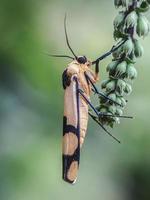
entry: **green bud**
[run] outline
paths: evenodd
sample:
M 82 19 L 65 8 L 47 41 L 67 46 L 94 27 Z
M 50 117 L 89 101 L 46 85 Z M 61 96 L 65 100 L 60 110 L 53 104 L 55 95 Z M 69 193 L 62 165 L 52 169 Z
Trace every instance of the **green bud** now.
M 116 112 L 116 106 L 112 105 L 110 107 L 109 105 L 108 111 L 112 113 L 113 114 L 117 113 Z
M 123 52 L 122 47 L 123 46 L 119 47 L 116 51 L 115 50 L 112 54 L 114 58 L 115 59 L 119 59 L 121 56 Z M 118 61 L 117 62 L 118 64 Z
M 108 96 L 112 101 L 116 101 L 116 94 L 114 93 L 109 94 Z
M 136 30 L 139 37 L 144 36 L 146 36 L 149 32 L 149 23 L 145 16 L 141 15 L 139 15 L 138 19 L 137 26 Z
M 106 79 L 108 80 L 103 80 L 101 84 L 101 88 L 104 89 L 105 89 L 108 82 L 110 82 L 110 79 Z
M 124 12 L 119 12 L 119 13 L 114 20 L 114 27 L 115 29 L 118 28 L 123 21 L 125 16 Z
M 121 105 L 122 105 L 122 101 L 121 101 L 120 97 L 116 97 L 116 102 Z
M 123 7 L 127 7 L 129 3 L 129 0 L 120 0 L 122 1 L 122 5 Z
M 116 124 L 120 124 L 120 119 L 118 117 L 114 117 L 113 119 Z
M 129 14 L 128 14 L 125 20 L 125 23 L 127 28 L 132 27 L 134 27 L 136 25 L 137 21 L 137 15 L 135 11 L 133 11 Z
M 116 92 L 118 96 L 123 96 L 126 85 L 125 81 L 124 81 L 120 79 L 117 81 Z
M 112 62 L 108 64 L 107 69 L 106 67 L 107 73 L 108 71 L 110 75 L 113 74 L 118 63 L 118 61 L 112 61 Z
M 135 39 L 134 42 L 134 53 L 136 57 L 141 57 L 143 55 L 144 51 L 143 47 L 137 39 Z
M 114 3 L 116 7 L 118 7 L 122 5 L 121 0 L 114 0 Z
M 123 7 L 127 7 L 129 3 L 129 0 L 114 0 L 114 3 L 117 8 L 121 6 Z
M 137 10 L 140 12 L 145 12 L 149 10 L 149 5 L 148 1 L 150 2 L 149 0 L 146 1 L 143 1 L 140 6 Z
M 126 88 L 125 86 L 124 92 L 128 95 L 132 92 L 132 89 L 131 84 L 130 86 L 127 82 L 126 84 Z
M 122 50 L 123 48 L 123 50 L 126 55 L 129 54 L 127 55 L 131 54 L 132 50 L 133 51 L 134 46 L 132 40 L 133 39 L 128 39 L 123 45 Z
M 122 97 L 120 97 L 122 107 L 125 107 L 127 103 L 125 99 Z
M 123 115 L 123 111 L 119 108 L 117 108 L 116 111 L 116 115 L 120 115 L 119 116 Z
M 132 80 L 133 78 L 134 80 L 137 76 L 137 71 L 134 66 L 134 65 L 130 63 L 129 65 L 128 63 L 127 70 L 127 77 Z
M 106 86 L 106 91 L 109 92 L 113 91 L 115 88 L 115 84 L 116 86 L 115 81 L 110 81 Z
M 115 75 L 119 77 L 119 76 L 123 75 L 126 71 L 127 65 L 126 61 L 122 61 L 124 62 L 119 63 L 116 68 L 116 74 Z
M 148 0 L 147 1 L 150 5 L 150 0 Z
M 105 107 L 101 107 L 100 110 L 100 112 L 105 113 L 107 113 L 107 108 Z

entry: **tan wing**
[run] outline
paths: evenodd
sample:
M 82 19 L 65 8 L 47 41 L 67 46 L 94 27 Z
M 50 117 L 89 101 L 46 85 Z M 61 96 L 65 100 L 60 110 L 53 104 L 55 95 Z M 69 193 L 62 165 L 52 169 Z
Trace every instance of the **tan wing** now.
M 74 78 L 76 76 L 72 76 L 71 80 L 70 85 L 66 87 L 64 97 L 64 112 L 63 131 L 63 179 L 68 182 L 73 184 L 76 180 L 78 171 L 80 154 L 80 122 L 79 103 L 79 94 L 77 93 L 78 87 L 78 86 Z

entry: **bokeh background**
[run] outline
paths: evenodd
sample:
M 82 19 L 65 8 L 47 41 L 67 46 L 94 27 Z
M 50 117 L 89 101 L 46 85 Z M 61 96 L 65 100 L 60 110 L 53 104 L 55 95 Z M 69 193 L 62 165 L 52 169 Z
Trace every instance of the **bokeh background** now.
M 63 182 L 61 178 L 61 151 L 63 104 L 63 91 L 61 83 L 61 75 L 69 60 L 58 58 L 51 58 L 45 55 L 44 52 L 70 54 L 66 46 L 63 25 L 63 19 L 66 11 L 68 15 L 68 30 L 71 44 L 78 55 L 84 54 L 93 59 L 110 49 L 113 43 L 113 20 L 118 11 L 114 8 L 113 1 L 97 0 L 90 1 L 88 0 L 42 0 L 15 0 L 11 1 L 7 0 L 1 0 L 0 3 L 0 200 L 50 200 L 54 199 L 69 200 L 92 200 L 105 200 L 150 200 L 150 194 L 150 93 L 149 89 L 150 81 L 150 61 L 149 56 L 150 40 L 150 36 L 146 38 L 142 41 L 145 50 L 145 54 L 136 64 L 138 71 L 138 77 L 133 86 L 133 93 L 128 98 L 129 102 L 124 114 L 134 115 L 134 120 L 122 120 L 120 125 L 117 125 L 111 132 L 121 139 L 122 145 L 118 144 L 105 134 L 103 130 L 90 120 L 89 125 L 88 132 L 81 156 L 81 161 L 78 182 L 73 186 Z M 101 63 L 101 79 L 106 78 L 106 65 L 110 62 L 110 57 Z M 150 20 L 150 13 L 147 15 Z

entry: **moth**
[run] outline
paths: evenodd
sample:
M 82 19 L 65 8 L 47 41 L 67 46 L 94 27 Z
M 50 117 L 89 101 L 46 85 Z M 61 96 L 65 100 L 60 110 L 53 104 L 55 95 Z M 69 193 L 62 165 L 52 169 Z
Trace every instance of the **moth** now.
M 64 71 L 62 75 L 62 82 L 64 90 L 64 106 L 63 129 L 63 137 L 62 160 L 62 174 L 63 180 L 69 183 L 74 184 L 76 181 L 79 167 L 80 157 L 80 150 L 84 142 L 86 134 L 88 122 L 88 116 L 89 116 L 100 125 L 103 129 L 108 134 L 120 143 L 120 141 L 111 134 L 106 129 L 97 119 L 97 117 L 101 117 L 106 116 L 114 117 L 116 116 L 105 113 L 98 112 L 96 108 L 92 104 L 90 100 L 90 96 L 92 92 L 98 95 L 102 96 L 113 103 L 118 104 L 118 103 L 113 101 L 98 90 L 95 84 L 99 79 L 99 65 L 100 61 L 110 55 L 120 47 L 124 43 L 119 43 L 111 48 L 111 50 L 99 57 L 95 60 L 91 61 L 85 56 L 77 56 L 72 49 L 70 45 L 67 33 L 66 24 L 66 17 L 65 15 L 64 24 L 65 33 L 66 41 L 67 45 L 73 55 L 74 56 L 60 55 L 49 55 L 56 57 L 64 57 L 68 58 L 72 60 Z M 89 111 L 89 107 L 95 114 L 95 115 Z M 91 70 L 93 65 L 95 66 L 95 70 Z M 119 116 L 126 118 L 128 116 Z

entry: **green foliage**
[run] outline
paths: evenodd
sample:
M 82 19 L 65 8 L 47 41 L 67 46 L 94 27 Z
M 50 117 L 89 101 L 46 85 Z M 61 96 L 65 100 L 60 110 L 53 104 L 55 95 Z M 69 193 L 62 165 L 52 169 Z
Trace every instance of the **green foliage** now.
M 114 39 L 118 42 L 124 42 L 122 46 L 117 49 L 113 54 L 113 58 L 111 63 L 109 63 L 106 69 L 109 75 L 108 79 L 103 81 L 101 86 L 104 91 L 108 97 L 120 104 L 120 105 L 110 102 L 106 101 L 100 96 L 100 104 L 99 109 L 102 113 L 104 107 L 105 113 L 110 113 L 117 116 L 121 116 L 123 113 L 122 109 L 126 106 L 127 102 L 124 95 L 129 95 L 132 91 L 131 80 L 136 79 L 137 75 L 137 71 L 134 66 L 137 58 L 143 55 L 144 50 L 142 46 L 139 41 L 139 37 L 143 37 L 147 36 L 150 30 L 150 25 L 147 19 L 144 15 L 144 12 L 148 11 L 150 2 L 149 0 L 139 0 L 141 1 L 133 0 L 115 0 L 114 3 L 117 8 L 121 7 L 122 10 L 120 11 L 114 20 Z M 99 119 L 102 124 L 107 125 L 113 127 L 114 123 L 119 123 L 119 118 L 117 117 L 115 118 L 106 116 L 108 117 L 103 117 Z

